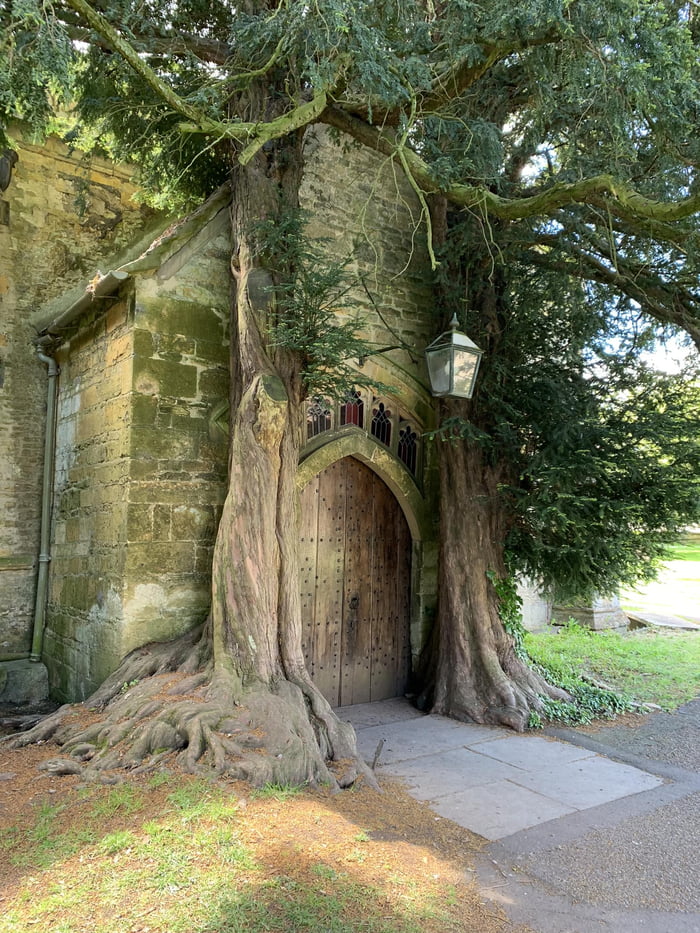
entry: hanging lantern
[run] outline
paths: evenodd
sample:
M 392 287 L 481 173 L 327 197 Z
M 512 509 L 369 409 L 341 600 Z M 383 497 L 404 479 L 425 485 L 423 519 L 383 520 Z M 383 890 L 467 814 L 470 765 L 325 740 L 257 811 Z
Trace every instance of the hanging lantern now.
M 483 352 L 464 334 L 457 330 L 458 321 L 455 313 L 450 323 L 450 331 L 444 332 L 425 348 L 425 354 L 432 394 L 438 397 L 449 396 L 467 398 L 472 398 L 480 362 Z

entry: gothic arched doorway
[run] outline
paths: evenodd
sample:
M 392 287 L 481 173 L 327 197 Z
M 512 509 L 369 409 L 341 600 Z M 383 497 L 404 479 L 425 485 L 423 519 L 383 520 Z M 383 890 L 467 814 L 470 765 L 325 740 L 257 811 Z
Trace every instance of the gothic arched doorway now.
M 344 457 L 317 474 L 301 491 L 301 517 L 300 584 L 302 608 L 302 638 L 307 667 L 315 684 L 334 707 L 395 697 L 405 692 L 410 656 L 409 636 L 412 539 L 407 522 L 396 497 L 376 473 L 353 457 Z

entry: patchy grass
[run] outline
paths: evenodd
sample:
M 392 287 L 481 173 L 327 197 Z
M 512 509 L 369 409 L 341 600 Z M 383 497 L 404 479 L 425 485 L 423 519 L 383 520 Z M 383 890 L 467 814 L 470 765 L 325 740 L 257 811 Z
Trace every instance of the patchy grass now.
M 364 788 L 337 795 L 277 787 L 256 795 L 245 785 L 219 785 L 178 774 L 146 776 L 116 787 L 92 786 L 78 790 L 72 777 L 37 776 L 26 749 L 0 755 L 0 772 L 18 772 L 14 780 L 4 782 L 13 816 L 0 831 L 1 933 L 27 933 L 33 929 L 65 933 L 341 933 L 500 933 L 512 929 L 506 921 L 483 905 L 468 870 L 481 841 L 467 831 L 441 819 L 393 785 L 383 795 Z
M 700 633 L 668 630 L 640 629 L 624 633 L 609 631 L 594 632 L 573 623 L 553 633 L 528 633 L 525 639 L 526 649 L 536 662 L 564 675 L 579 672 L 610 685 L 627 696 L 639 702 L 654 703 L 665 709 L 673 709 L 700 694 Z
M 291 784 L 267 783 L 253 792 L 253 797 L 260 799 L 275 799 L 279 801 L 283 801 L 295 796 L 301 792 L 302 788 Z
M 700 535 L 696 534 L 692 534 L 684 537 L 680 543 L 673 545 L 670 549 L 670 560 L 680 560 L 700 562 Z M 698 569 L 700 574 L 700 567 Z

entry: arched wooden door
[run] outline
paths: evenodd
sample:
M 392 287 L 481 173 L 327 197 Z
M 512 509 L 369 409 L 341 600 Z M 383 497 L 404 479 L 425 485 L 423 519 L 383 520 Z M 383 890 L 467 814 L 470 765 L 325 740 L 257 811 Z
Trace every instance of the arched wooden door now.
M 409 648 L 411 537 L 406 519 L 393 493 L 371 469 L 349 456 L 324 469 L 301 492 L 301 567 L 302 637 L 307 666 L 314 682 L 333 706 L 343 706 L 394 697 L 404 692 L 409 669 Z

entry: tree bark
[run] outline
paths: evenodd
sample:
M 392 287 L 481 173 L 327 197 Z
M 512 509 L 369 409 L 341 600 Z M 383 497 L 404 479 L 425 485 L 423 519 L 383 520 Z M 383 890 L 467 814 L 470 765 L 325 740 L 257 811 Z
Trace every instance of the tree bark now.
M 506 632 L 499 614 L 499 598 L 493 581 L 506 579 L 508 575 L 504 555 L 507 516 L 498 486 L 506 479 L 497 465 L 490 464 L 481 448 L 475 442 L 456 437 L 441 444 L 439 453 L 441 518 L 440 523 L 439 600 L 437 620 L 437 655 L 433 684 L 432 712 L 463 720 L 506 725 L 521 732 L 528 726 L 530 711 L 541 708 L 541 695 L 564 699 L 566 694 L 548 684 L 517 656 L 512 637 Z M 443 403 L 443 418 L 464 413 L 462 402 L 450 400 Z

